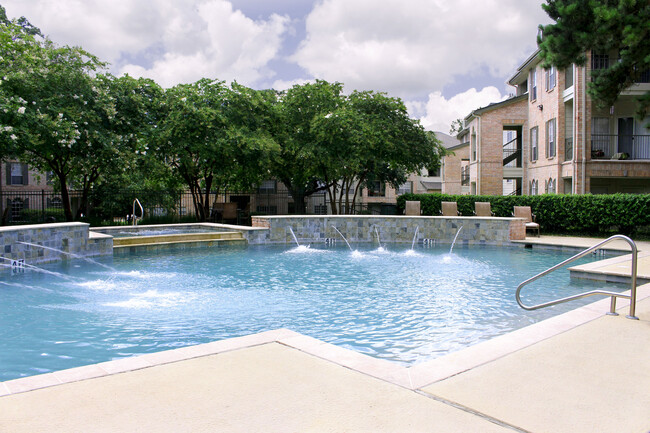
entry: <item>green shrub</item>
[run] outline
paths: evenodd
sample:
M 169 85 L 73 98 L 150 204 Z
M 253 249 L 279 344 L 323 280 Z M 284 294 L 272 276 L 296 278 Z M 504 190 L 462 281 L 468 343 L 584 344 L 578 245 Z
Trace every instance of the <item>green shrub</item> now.
M 20 221 L 30 224 L 44 223 L 63 222 L 65 221 L 65 217 L 63 209 L 55 208 L 46 208 L 45 211 L 34 209 L 24 209 L 20 211 Z
M 423 215 L 440 215 L 442 201 L 457 201 L 459 213 L 464 216 L 472 216 L 475 202 L 490 202 L 492 210 L 498 217 L 511 217 L 514 206 L 530 206 L 542 231 L 549 233 L 574 234 L 605 234 L 620 233 L 630 235 L 647 233 L 650 227 L 650 195 L 624 194 L 602 195 L 568 195 L 548 194 L 532 196 L 491 196 L 428 194 L 406 194 L 398 197 L 397 202 L 399 213 L 404 213 L 405 201 L 410 200 L 420 201 Z

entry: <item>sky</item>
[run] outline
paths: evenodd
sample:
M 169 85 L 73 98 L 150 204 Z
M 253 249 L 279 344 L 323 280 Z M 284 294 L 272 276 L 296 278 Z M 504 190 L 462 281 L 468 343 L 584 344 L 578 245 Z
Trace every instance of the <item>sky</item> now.
M 61 45 L 80 46 L 110 64 L 112 74 L 151 78 L 164 87 L 209 78 L 237 82 L 256 89 L 283 89 L 317 79 L 343 83 L 347 92 L 358 90 L 380 91 L 403 100 L 411 116 L 420 120 L 425 129 L 448 133 L 452 121 L 465 116 L 475 109 L 502 100 L 515 91 L 505 83 L 535 50 L 538 25 L 552 22 L 541 8 L 541 0 L 109 0 L 0 0 L 9 18 L 25 17 L 53 41 Z

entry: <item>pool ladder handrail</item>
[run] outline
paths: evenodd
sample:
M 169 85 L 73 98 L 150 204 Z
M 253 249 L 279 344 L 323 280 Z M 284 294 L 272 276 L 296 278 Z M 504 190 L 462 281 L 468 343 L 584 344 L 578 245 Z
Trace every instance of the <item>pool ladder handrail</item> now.
M 615 310 L 616 308 L 616 298 L 618 297 L 630 300 L 630 311 L 626 318 L 638 320 L 635 314 L 637 283 L 637 247 L 634 241 L 628 237 L 623 235 L 614 235 L 607 239 L 550 268 L 524 281 L 517 287 L 516 294 L 517 303 L 525 310 L 535 310 L 555 305 L 573 300 L 596 295 L 611 296 L 611 303 L 608 315 L 618 315 Z M 536 280 L 564 266 L 573 262 L 598 249 L 604 245 L 618 239 L 624 240 L 631 246 L 632 256 L 630 291 L 629 295 L 621 293 L 602 290 L 597 290 L 586 292 L 533 306 L 525 305 L 521 300 L 520 293 L 523 287 Z
M 137 222 L 138 218 L 143 218 L 144 214 L 143 208 L 141 204 L 137 198 L 136 197 L 133 203 L 133 211 L 132 216 L 133 226 L 137 225 Z M 140 209 L 141 212 L 139 217 L 136 214 L 136 203 Z

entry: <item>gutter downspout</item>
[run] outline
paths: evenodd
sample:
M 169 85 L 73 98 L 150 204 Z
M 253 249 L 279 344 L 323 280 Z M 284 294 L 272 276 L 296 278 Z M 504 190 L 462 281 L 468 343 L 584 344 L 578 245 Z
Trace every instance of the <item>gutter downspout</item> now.
M 573 64 L 574 72 L 574 104 L 572 116 L 573 125 L 572 126 L 573 139 L 572 160 L 572 174 L 573 178 L 572 187 L 572 194 L 577 194 L 577 180 L 578 164 L 577 160 L 578 152 L 578 127 L 579 129 L 578 121 L 579 117 L 578 114 L 581 107 L 576 91 L 579 89 L 579 84 L 578 67 Z
M 481 155 L 479 143 L 481 143 L 481 115 L 477 116 L 478 120 L 478 133 L 476 145 L 477 157 L 477 188 L 476 195 L 482 195 L 481 186 Z
M 584 195 L 586 192 L 586 140 L 586 118 L 585 120 L 586 111 L 585 107 L 586 103 L 586 66 L 583 66 L 582 95 L 582 149 L 582 194 Z

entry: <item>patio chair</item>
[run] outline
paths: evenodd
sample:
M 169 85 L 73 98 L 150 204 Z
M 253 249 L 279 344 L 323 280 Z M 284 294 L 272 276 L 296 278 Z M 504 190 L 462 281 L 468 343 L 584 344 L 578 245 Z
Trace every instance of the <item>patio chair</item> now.
M 457 202 L 447 202 L 443 201 L 442 203 L 441 201 L 442 208 L 441 212 L 442 216 L 459 216 L 460 214 L 457 209 Z
M 420 205 L 420 201 L 406 201 L 405 204 L 405 215 L 410 216 L 420 216 L 421 214 Z
M 475 208 L 474 213 L 475 216 L 484 217 L 491 217 L 495 216 L 494 212 L 491 211 L 491 203 L 489 202 L 475 202 L 474 205 Z
M 537 237 L 540 237 L 540 233 L 539 226 L 535 221 L 535 216 L 532 212 L 530 206 L 514 206 L 513 216 L 517 218 L 523 218 L 525 221 L 526 230 L 532 230 L 533 232 L 537 231 Z
M 232 222 L 237 223 L 238 219 L 238 215 L 237 208 L 238 204 L 233 202 L 225 203 L 224 204 L 222 218 L 222 222 L 228 222 L 228 221 Z

